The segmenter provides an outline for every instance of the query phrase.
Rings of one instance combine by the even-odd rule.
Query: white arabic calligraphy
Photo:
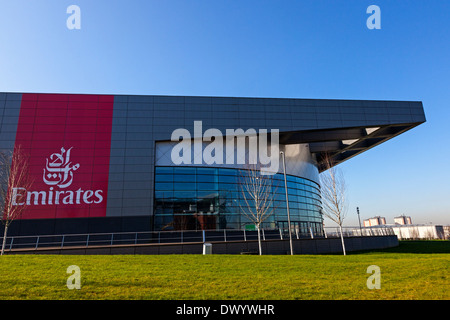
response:
[[[48,157],[46,160],[46,168],[44,168],[43,181],[48,185],[56,185],[61,188],[66,188],[72,183],[73,179],[73,171],[75,171],[81,166],[78,164],[71,166],[70,157],[70,152],[73,147],[66,151],[62,146],[60,154],[55,153],[50,156],[50,163]]]

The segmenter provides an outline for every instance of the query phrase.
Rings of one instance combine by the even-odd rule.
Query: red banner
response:
[[[107,95],[32,94],[31,94],[23,94],[22,99],[15,143],[15,148],[19,146],[26,151],[29,158],[29,171],[33,181],[32,186],[26,190],[19,188],[13,189],[13,205],[26,205],[26,209],[22,215],[22,219],[96,217],[106,216],[106,205],[108,182],[113,106],[114,97]]]

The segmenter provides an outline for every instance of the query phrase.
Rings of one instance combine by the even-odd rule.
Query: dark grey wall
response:
[[[153,255],[164,254],[202,254],[203,250],[203,243],[198,242],[196,243],[174,244],[151,244],[115,246],[66,248],[40,249],[19,250],[8,252],[8,254],[23,253],[48,254],[149,254]],[[337,238],[323,238],[319,239],[293,239],[293,247],[294,254],[337,254],[342,253],[341,239]],[[398,240],[396,235],[390,236],[352,237],[345,238],[346,252],[389,248],[398,246]],[[258,243],[256,240],[246,241],[212,242],[212,254],[229,254],[256,253],[258,249]],[[267,240],[262,242],[262,250],[264,255],[283,255],[290,254],[289,244],[289,240]]]

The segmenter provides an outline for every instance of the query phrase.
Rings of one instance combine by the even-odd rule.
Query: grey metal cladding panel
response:
[[[130,173],[149,173],[153,171],[152,165],[148,164],[142,165],[131,165],[125,166],[123,170],[124,170],[125,174]]]
[[[18,118],[20,113],[20,106],[17,108],[10,108],[8,104],[7,105],[3,110],[3,116],[16,117]]]
[[[124,153],[126,153],[126,156],[135,157],[147,157],[151,159],[153,159],[153,147],[151,148],[132,148],[124,149]]]
[[[9,101],[16,100],[21,101],[22,99],[22,94],[20,93],[6,93],[6,100]]]
[[[121,190],[112,190],[108,191],[108,198],[113,199],[122,199],[123,197],[123,191]]]
[[[125,149],[126,147],[126,140],[111,140],[111,150],[114,149]]]
[[[126,198],[124,199],[123,208],[138,207],[144,208],[144,207],[149,209],[151,213],[153,206],[153,197],[149,196],[149,195],[153,194],[153,193],[152,189],[151,192],[148,192],[145,197],[135,198]],[[124,216],[127,213],[123,213]]]
[[[388,108],[388,113],[391,115],[409,115],[411,114],[411,110],[408,105],[404,107]]]
[[[128,95],[114,95],[114,106],[115,108],[116,104],[121,103],[127,103],[128,101]]]
[[[286,128],[286,123],[279,123],[275,120],[269,124],[267,123],[270,122],[265,120],[267,119],[255,119],[241,118],[243,119],[239,119],[239,128],[242,128],[243,130],[254,129],[257,131],[261,128],[267,128],[267,126],[273,127],[282,130],[280,129],[289,130],[290,128],[290,122],[289,125],[289,129]],[[285,126],[283,128],[279,128],[280,124],[281,125]],[[230,129],[232,128],[234,127],[230,127]]]
[[[293,126],[293,130],[309,130],[316,129],[318,128],[316,119],[293,119],[292,122]]]
[[[127,113],[127,109],[117,108],[116,109],[116,105],[114,105],[113,116],[113,118],[116,118],[125,119],[125,123],[126,123]]]
[[[127,155],[125,158],[125,165],[131,165],[152,164],[152,160],[150,157],[132,156]]]
[[[114,132],[114,129],[113,132],[111,134],[111,140],[114,141],[122,141],[126,140],[126,132]]]
[[[151,132],[144,132],[140,131],[142,132],[127,132],[125,137],[127,141],[148,141],[153,139],[152,134]]]
[[[5,100],[6,100],[6,97],[7,93],[0,92],[0,101]]]
[[[216,106],[223,105],[227,105],[232,106],[230,105],[235,105],[239,102],[237,102],[238,99],[234,97],[212,97],[211,100],[212,105]]]
[[[126,117],[139,118],[152,118],[154,117],[154,113],[153,109],[148,108],[146,109],[136,109],[128,108]]]
[[[118,173],[114,173],[110,172],[109,175],[109,181],[113,181],[118,182],[118,181],[123,182],[124,178],[124,173],[122,172]]]
[[[107,206],[106,216],[108,217],[121,216],[122,216],[122,207],[111,207]]]
[[[15,142],[13,141],[6,141],[0,140],[0,149],[13,149],[14,147]]]
[[[317,122],[317,126],[320,128],[335,128],[344,127],[342,124],[342,120],[324,120],[318,119]],[[363,120],[363,125],[365,125],[365,120]]]
[[[286,107],[286,108],[292,104],[292,99],[288,98],[264,98],[262,102],[261,100],[261,103],[266,105],[267,106],[277,106]]]
[[[185,102],[185,97],[183,96],[153,96],[154,100],[153,101],[156,105],[156,103],[163,104],[184,104]]]
[[[421,114],[412,114],[411,117],[411,121],[414,122],[425,122],[426,120],[425,115],[423,114],[419,115]]]
[[[146,118],[132,117],[128,116],[127,119],[127,125],[146,125],[151,126],[153,118]]]
[[[237,97],[236,100],[236,104],[241,105],[263,105],[265,100],[263,99],[265,98],[261,98],[243,97]]]
[[[124,206],[128,205],[129,206],[136,206],[136,202],[134,199],[138,199],[139,199],[139,205],[141,206],[143,205],[148,206],[152,205],[151,201],[150,193],[154,193],[148,189],[144,189],[140,190],[138,189],[136,190],[124,190],[123,195],[124,201]],[[134,200],[133,201],[129,201],[130,198]]]
[[[6,100],[5,105],[5,109],[11,109],[20,110],[21,104],[21,100]]]
[[[342,119],[343,118],[348,118],[346,117],[350,115],[347,115],[344,117],[339,113],[322,113],[317,115],[317,120],[337,121],[341,121]],[[358,119],[364,120],[364,116],[363,114],[361,115],[357,115]]]
[[[392,114],[388,116],[391,122],[391,124],[405,123],[409,123],[413,122],[411,114],[406,114],[398,115]]]
[[[212,108],[212,112],[230,112],[234,113],[240,111],[240,106],[236,105],[226,104],[222,104],[224,105],[213,105]]]
[[[390,117],[389,114],[376,114],[366,113],[365,116],[366,121],[372,123],[376,123],[377,121],[381,121],[384,123],[388,122],[390,121]],[[350,120],[352,119],[348,119],[346,120]]]
[[[242,105],[238,105],[240,114],[241,113],[264,113],[267,111],[265,106],[260,104],[255,105],[247,104],[240,104]],[[268,107],[269,110],[273,111],[277,111],[277,109]]]
[[[125,175],[124,175],[122,179],[125,181],[148,181],[153,180],[153,173],[151,172],[140,172],[136,173],[128,173]]]
[[[160,113],[166,114],[174,116],[174,112],[184,112],[185,108],[185,104],[174,104],[166,103],[168,104],[160,103],[155,103],[153,106],[154,114],[156,117]]]
[[[144,216],[152,215],[152,207],[126,207],[122,208],[122,216],[129,216],[146,215]]]
[[[125,161],[125,157],[123,156],[115,156],[111,155],[110,158],[110,165],[124,165]]]
[[[2,129],[1,136],[0,140],[3,141],[13,141],[13,142],[15,141],[16,133],[17,132],[3,132],[3,130]]]
[[[294,106],[290,106],[291,113],[316,113],[317,111],[317,109],[312,105],[292,105]]]
[[[295,113],[291,113],[291,116],[293,120],[293,122],[296,121],[301,121],[310,120],[314,120],[311,122],[315,122],[316,119],[317,121],[317,117],[316,113],[306,112],[297,112]]]
[[[108,196],[108,201],[107,208],[112,207],[118,208],[117,207],[121,208],[123,206],[123,202],[122,197],[118,198],[109,197],[109,193]]]
[[[153,181],[149,180],[145,181],[125,181],[123,182],[124,186],[124,190],[135,190],[138,195],[146,190],[150,190],[153,189]],[[146,194],[141,197],[148,197],[148,196],[147,192]]]
[[[151,135],[151,134],[153,131],[153,126],[147,125],[134,125],[132,126],[126,126],[124,132],[129,133],[142,133],[146,135]]]
[[[148,103],[138,103],[128,102],[127,107],[128,112],[133,111],[152,111],[154,108],[154,104]]]
[[[0,148],[3,149],[12,149],[14,146],[19,118],[21,102],[21,100],[14,100],[18,98],[21,98],[22,94],[15,94],[12,96],[10,96],[10,100],[5,100],[0,102],[1,107],[0,112],[0,124],[1,129],[0,141],[1,139]],[[5,98],[8,98],[9,94],[5,94]]]
[[[155,99],[157,97],[150,95],[128,95],[128,103],[151,103],[156,102]]]
[[[213,97],[201,97],[191,96],[188,96],[184,97],[184,103],[187,105],[191,104],[194,105],[198,104],[203,105],[205,104],[211,106],[214,99]]]
[[[383,105],[383,106],[372,107],[368,107],[364,108],[364,112],[366,115],[370,115],[374,114],[379,115],[385,115],[389,114],[388,108],[387,107]]]
[[[146,149],[152,148],[154,144],[154,140],[152,139],[150,140],[129,140],[125,141],[125,146],[126,148],[139,149],[139,148]]]

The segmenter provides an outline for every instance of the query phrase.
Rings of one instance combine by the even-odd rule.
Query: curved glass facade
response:
[[[241,206],[245,206],[238,181],[239,169],[202,167],[155,167],[155,189],[154,230],[190,230],[213,229],[251,229],[255,226],[242,212]],[[287,179],[291,225],[294,230],[300,234],[308,234],[311,226],[314,233],[321,233],[323,224],[321,212],[321,201],[319,185],[313,181],[287,174]],[[264,229],[276,228],[287,229],[288,224],[284,180],[283,174],[275,174],[273,178],[272,199],[273,214],[262,224]]]

